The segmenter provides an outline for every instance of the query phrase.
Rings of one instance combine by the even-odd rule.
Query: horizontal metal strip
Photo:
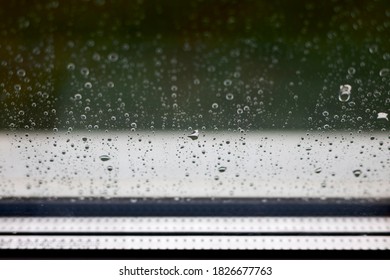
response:
[[[5,236],[12,235],[16,237],[19,236],[37,236],[41,235],[50,236],[147,236],[145,237],[154,236],[220,236],[222,232],[198,232],[194,231],[192,232],[124,232],[0,232],[0,236]],[[390,236],[390,232],[223,232],[223,236]]]
[[[33,218],[21,217],[9,217],[7,218],[0,218],[0,233],[34,233],[38,232],[43,233],[88,233],[93,234],[100,233],[123,234],[138,233],[142,232],[147,233],[164,233],[171,232],[175,234],[192,232],[203,233],[244,233],[287,233],[291,234],[296,233],[377,233],[388,234],[390,231],[390,217],[384,217],[306,217],[207,217],[194,217],[190,218],[178,217],[150,217],[146,218],[142,217],[127,218],[121,217],[108,217],[104,218],[98,217],[83,218],[77,217],[70,218],[60,217],[37,217]]]
[[[0,249],[247,249],[278,250],[282,249],[287,250],[376,250],[390,250],[390,237],[386,236],[236,236],[232,237],[228,236],[153,236],[146,237],[142,236],[120,237],[110,236],[17,236],[0,236]]]

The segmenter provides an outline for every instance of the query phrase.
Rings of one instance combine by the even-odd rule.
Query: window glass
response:
[[[0,197],[69,197],[160,197],[345,198],[388,198],[390,194],[390,138],[389,134],[390,88],[390,9],[387,1],[199,1],[3,1],[0,8],[0,74]]]

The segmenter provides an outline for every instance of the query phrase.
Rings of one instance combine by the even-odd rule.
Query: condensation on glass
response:
[[[209,197],[390,198],[390,143],[388,114],[390,110],[390,9],[387,1],[372,1],[365,3],[303,1],[296,3],[287,0],[275,6],[271,1],[71,1],[12,1],[0,3],[0,73],[0,197]]]

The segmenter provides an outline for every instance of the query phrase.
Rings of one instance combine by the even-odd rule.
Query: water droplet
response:
[[[380,70],[379,75],[382,77],[389,76],[390,74],[390,69],[386,68],[384,68]]]
[[[26,75],[26,71],[24,69],[21,69],[17,70],[17,75],[20,77],[24,77]]]
[[[234,96],[232,93],[227,93],[226,95],[226,99],[230,101],[231,100],[233,100]]]
[[[388,113],[383,112],[379,112],[377,116],[377,119],[386,119],[388,122]]]
[[[329,112],[327,111],[325,111],[321,114],[326,117],[329,116]]]
[[[339,95],[339,99],[341,102],[345,102],[349,101],[351,93],[351,91],[352,87],[350,85],[346,84],[347,85],[341,85],[340,88]]]
[[[217,103],[213,103],[212,106],[213,109],[217,109],[218,108],[218,104]]]
[[[369,47],[369,52],[372,54],[377,52],[378,50],[378,46],[377,45],[373,45]]]
[[[354,67],[350,67],[348,70],[348,72],[350,75],[354,75],[356,72],[355,68]]]
[[[118,54],[114,53],[110,53],[108,56],[108,60],[112,62],[113,62],[117,61],[119,57]]]
[[[80,94],[75,94],[74,96],[75,100],[81,100],[82,99],[82,95]]]
[[[133,128],[137,128],[137,124],[133,122],[132,124],[131,122],[131,127]]]
[[[106,155],[102,155],[99,157],[101,161],[107,161],[111,159],[110,156]]]
[[[361,174],[363,172],[359,169],[357,169],[353,171],[353,173],[355,177],[359,177]]]
[[[322,172],[322,168],[320,167],[319,167],[315,169],[315,173],[317,173],[317,174]]]
[[[101,58],[99,54],[98,53],[94,53],[92,57],[92,59],[96,61],[100,61]]]
[[[218,168],[218,171],[222,173],[223,172],[225,172],[227,168],[224,166],[222,166]]]
[[[198,139],[199,135],[199,131],[198,130],[194,130],[190,135],[188,135],[189,138],[193,140],[194,140]]]
[[[227,79],[222,83],[226,86],[230,86],[232,83],[233,82],[229,79]]]
[[[84,76],[88,76],[89,74],[89,69],[85,67],[84,67],[80,69],[80,73]]]
[[[350,93],[352,88],[349,84],[344,84],[346,85],[341,85],[340,87],[340,91],[345,92],[346,92]]]
[[[108,166],[107,169],[108,171],[112,171],[113,169],[113,167],[112,166]]]
[[[73,63],[69,63],[67,66],[67,69],[72,71],[73,70],[75,69],[75,65]]]
[[[88,82],[87,81],[84,85],[84,87],[88,89],[92,88],[92,83]]]

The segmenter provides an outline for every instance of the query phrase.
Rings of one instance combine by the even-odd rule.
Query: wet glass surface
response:
[[[0,74],[0,197],[193,197],[372,198],[390,198],[390,143],[388,114],[390,109],[390,9],[387,1],[302,1],[298,3],[285,1],[94,1],[3,1],[0,6]]]

